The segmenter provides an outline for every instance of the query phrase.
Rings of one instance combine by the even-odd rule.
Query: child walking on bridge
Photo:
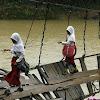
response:
[[[64,42],[65,41],[59,42],[58,41],[59,45],[61,43],[63,45],[64,45],[62,52],[65,58],[66,66],[66,70],[65,68],[66,72],[68,71],[68,67],[70,64],[74,67],[74,71],[71,73],[75,73],[79,71],[78,70],[75,63],[74,58],[74,57],[76,54],[76,50],[75,39],[75,35],[74,28],[72,26],[68,26],[66,30],[67,32],[66,41]]]
[[[24,57],[25,53],[23,52],[25,52],[24,49],[23,43],[19,34],[17,33],[13,33],[11,37],[11,39],[13,43],[13,48],[11,50],[9,49],[4,49],[4,51],[12,51],[11,52],[13,57],[12,58],[11,63],[12,71],[7,74],[4,78],[7,82],[8,82],[9,86],[12,86],[15,85],[20,87],[16,90],[21,91],[23,91],[23,88],[21,87],[20,76],[20,72],[17,67],[17,63],[21,61],[23,58],[24,60]]]

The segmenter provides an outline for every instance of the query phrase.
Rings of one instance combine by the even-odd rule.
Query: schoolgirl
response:
[[[13,48],[11,50],[9,49],[4,49],[4,51],[10,51],[11,51],[13,58],[12,56],[11,65],[12,69],[11,72],[10,72],[3,78],[8,82],[9,86],[12,86],[15,85],[20,87],[16,90],[21,91],[23,91],[23,89],[21,85],[20,78],[20,71],[16,68],[18,67],[16,67],[18,62],[19,62],[23,59],[24,59],[25,52],[24,49],[23,43],[19,34],[17,33],[13,33],[11,37],[11,39],[13,43]]]
[[[64,54],[65,58],[65,62],[67,63],[66,66],[66,73],[68,70],[68,65],[70,64],[74,65],[73,66],[75,70],[71,73],[75,73],[79,71],[78,70],[75,63],[74,58],[74,57],[76,54],[76,50],[75,39],[75,35],[74,28],[72,26],[68,26],[66,30],[67,32],[66,41],[64,42],[65,41],[59,42],[57,43],[60,43],[65,46],[67,46],[65,45],[69,46],[70,50],[69,48],[69,52],[72,52],[74,54],[72,56],[68,55],[65,56]],[[71,46],[72,48],[73,49],[70,48]],[[74,47],[74,52],[73,50]],[[63,51],[62,50],[62,52],[63,52]]]

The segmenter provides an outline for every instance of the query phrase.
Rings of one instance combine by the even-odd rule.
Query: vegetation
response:
[[[32,19],[34,16],[34,14],[36,10],[36,3],[33,2],[28,0],[0,0],[0,19]],[[39,1],[44,2],[57,3],[61,4],[75,6],[84,8],[95,9],[100,9],[100,1],[98,0],[41,0]],[[66,9],[63,7],[54,6],[50,6],[48,18],[51,19],[58,19],[61,14],[66,15],[68,13],[68,9]],[[37,12],[36,18],[39,19],[44,19],[46,7],[42,5],[40,5]],[[40,0],[36,0],[38,1]]]

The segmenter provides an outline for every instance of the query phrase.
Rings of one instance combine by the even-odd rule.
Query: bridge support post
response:
[[[97,57],[98,69],[100,69],[100,56],[97,56]],[[100,88],[100,79],[99,81],[99,90]]]
[[[84,57],[82,57],[78,60],[80,60],[80,64],[81,64],[82,71],[86,71],[87,70],[86,65],[84,59]],[[89,94],[93,94],[93,90],[91,82],[89,82],[88,84],[87,82],[87,86],[89,93]]]

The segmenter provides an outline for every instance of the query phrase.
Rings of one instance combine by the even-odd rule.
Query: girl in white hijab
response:
[[[67,31],[67,35],[66,42],[62,42],[64,41],[60,42],[64,45],[66,44],[70,46],[74,46],[75,42],[75,35],[74,28],[72,26],[68,26],[66,30]]]
[[[68,72],[68,65],[71,64],[73,65],[74,69],[75,69],[72,73],[78,72],[78,70],[75,63],[74,58],[75,54],[76,56],[76,52],[75,39],[75,32],[73,27],[72,26],[68,26],[66,30],[67,32],[66,41],[64,42],[65,41],[59,42],[57,42],[63,44],[61,45],[73,46],[75,50],[74,51],[74,55],[69,57],[70,56],[66,56],[65,59],[66,64],[67,62],[66,66],[66,70],[65,68],[66,72]]]
[[[13,56],[11,61],[12,71],[7,74],[4,78],[9,84],[9,86],[16,85],[20,87],[16,90],[21,91],[23,91],[23,88],[21,87],[21,83],[19,79],[20,79],[20,72],[17,68],[17,63],[21,61],[23,59],[24,59],[25,52],[24,49],[23,43],[19,34],[17,33],[13,33],[11,37],[11,39],[13,43],[13,48],[11,50],[9,49],[4,49],[4,51],[5,51],[11,51],[12,55]]]
[[[13,45],[13,49],[12,47],[11,52],[13,55],[14,56],[19,58],[15,61],[18,62],[19,62],[23,59],[25,52],[24,48],[23,43],[19,34],[17,33],[13,33],[11,37],[11,39],[14,44]],[[14,42],[15,40],[15,44]]]

